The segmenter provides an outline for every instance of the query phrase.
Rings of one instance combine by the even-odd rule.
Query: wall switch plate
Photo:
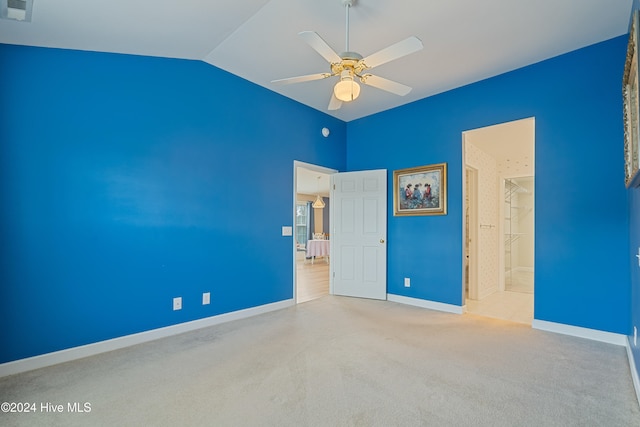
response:
[[[282,236],[292,236],[293,234],[293,227],[291,226],[282,226]]]
[[[204,305],[206,305],[210,304],[210,292],[207,292],[202,294],[202,304]]]
[[[180,297],[176,297],[174,298],[173,299],[173,310],[181,310],[182,308],[182,298]]]
[[[410,278],[404,278],[404,286],[406,287],[410,287]]]

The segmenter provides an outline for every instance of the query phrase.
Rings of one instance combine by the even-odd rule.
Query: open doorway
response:
[[[464,287],[463,292],[466,312],[484,316],[531,324],[533,320],[534,278],[535,170],[535,118],[530,118],[463,132],[464,191],[465,215],[463,228],[465,255]]]
[[[294,240],[294,296],[297,304],[319,298],[329,293],[330,275],[330,254],[329,250],[330,228],[330,212],[331,206],[329,186],[330,175],[338,171],[319,166],[295,161],[294,166]]]

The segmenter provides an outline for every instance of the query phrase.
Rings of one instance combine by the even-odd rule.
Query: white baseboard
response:
[[[426,300],[408,297],[392,294],[387,294],[387,300],[390,301],[405,304],[429,309],[446,312],[457,314],[463,314],[463,307],[459,306]]]
[[[235,320],[246,318],[289,307],[296,304],[292,299],[277,302],[205,318],[161,328],[116,338],[45,354],[0,364],[0,377],[11,375],[82,358],[155,340]]]
[[[625,335],[586,328],[552,322],[534,319],[532,323],[532,328],[567,335],[598,341],[621,346],[626,346],[627,337]]]
[[[632,353],[631,344],[629,341],[629,337],[627,337],[626,344],[627,354],[629,362],[630,369],[636,395],[639,405],[640,403],[640,379],[638,373],[637,367]]]

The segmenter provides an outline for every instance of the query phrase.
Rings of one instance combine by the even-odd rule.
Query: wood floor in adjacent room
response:
[[[319,258],[312,261],[305,258],[305,252],[297,252],[296,257],[296,299],[297,303],[307,302],[329,294],[329,274],[330,268],[329,260],[324,258]]]

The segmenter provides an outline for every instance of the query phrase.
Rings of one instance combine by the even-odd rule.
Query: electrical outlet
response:
[[[210,292],[207,292],[202,294],[202,304],[204,305],[206,305],[210,304]]]
[[[293,227],[289,226],[282,226],[282,236],[292,236],[293,234]]]
[[[410,278],[404,278],[404,286],[406,287],[410,287]]]
[[[180,297],[176,297],[174,298],[173,299],[173,310],[181,310],[182,308],[182,298]]]

